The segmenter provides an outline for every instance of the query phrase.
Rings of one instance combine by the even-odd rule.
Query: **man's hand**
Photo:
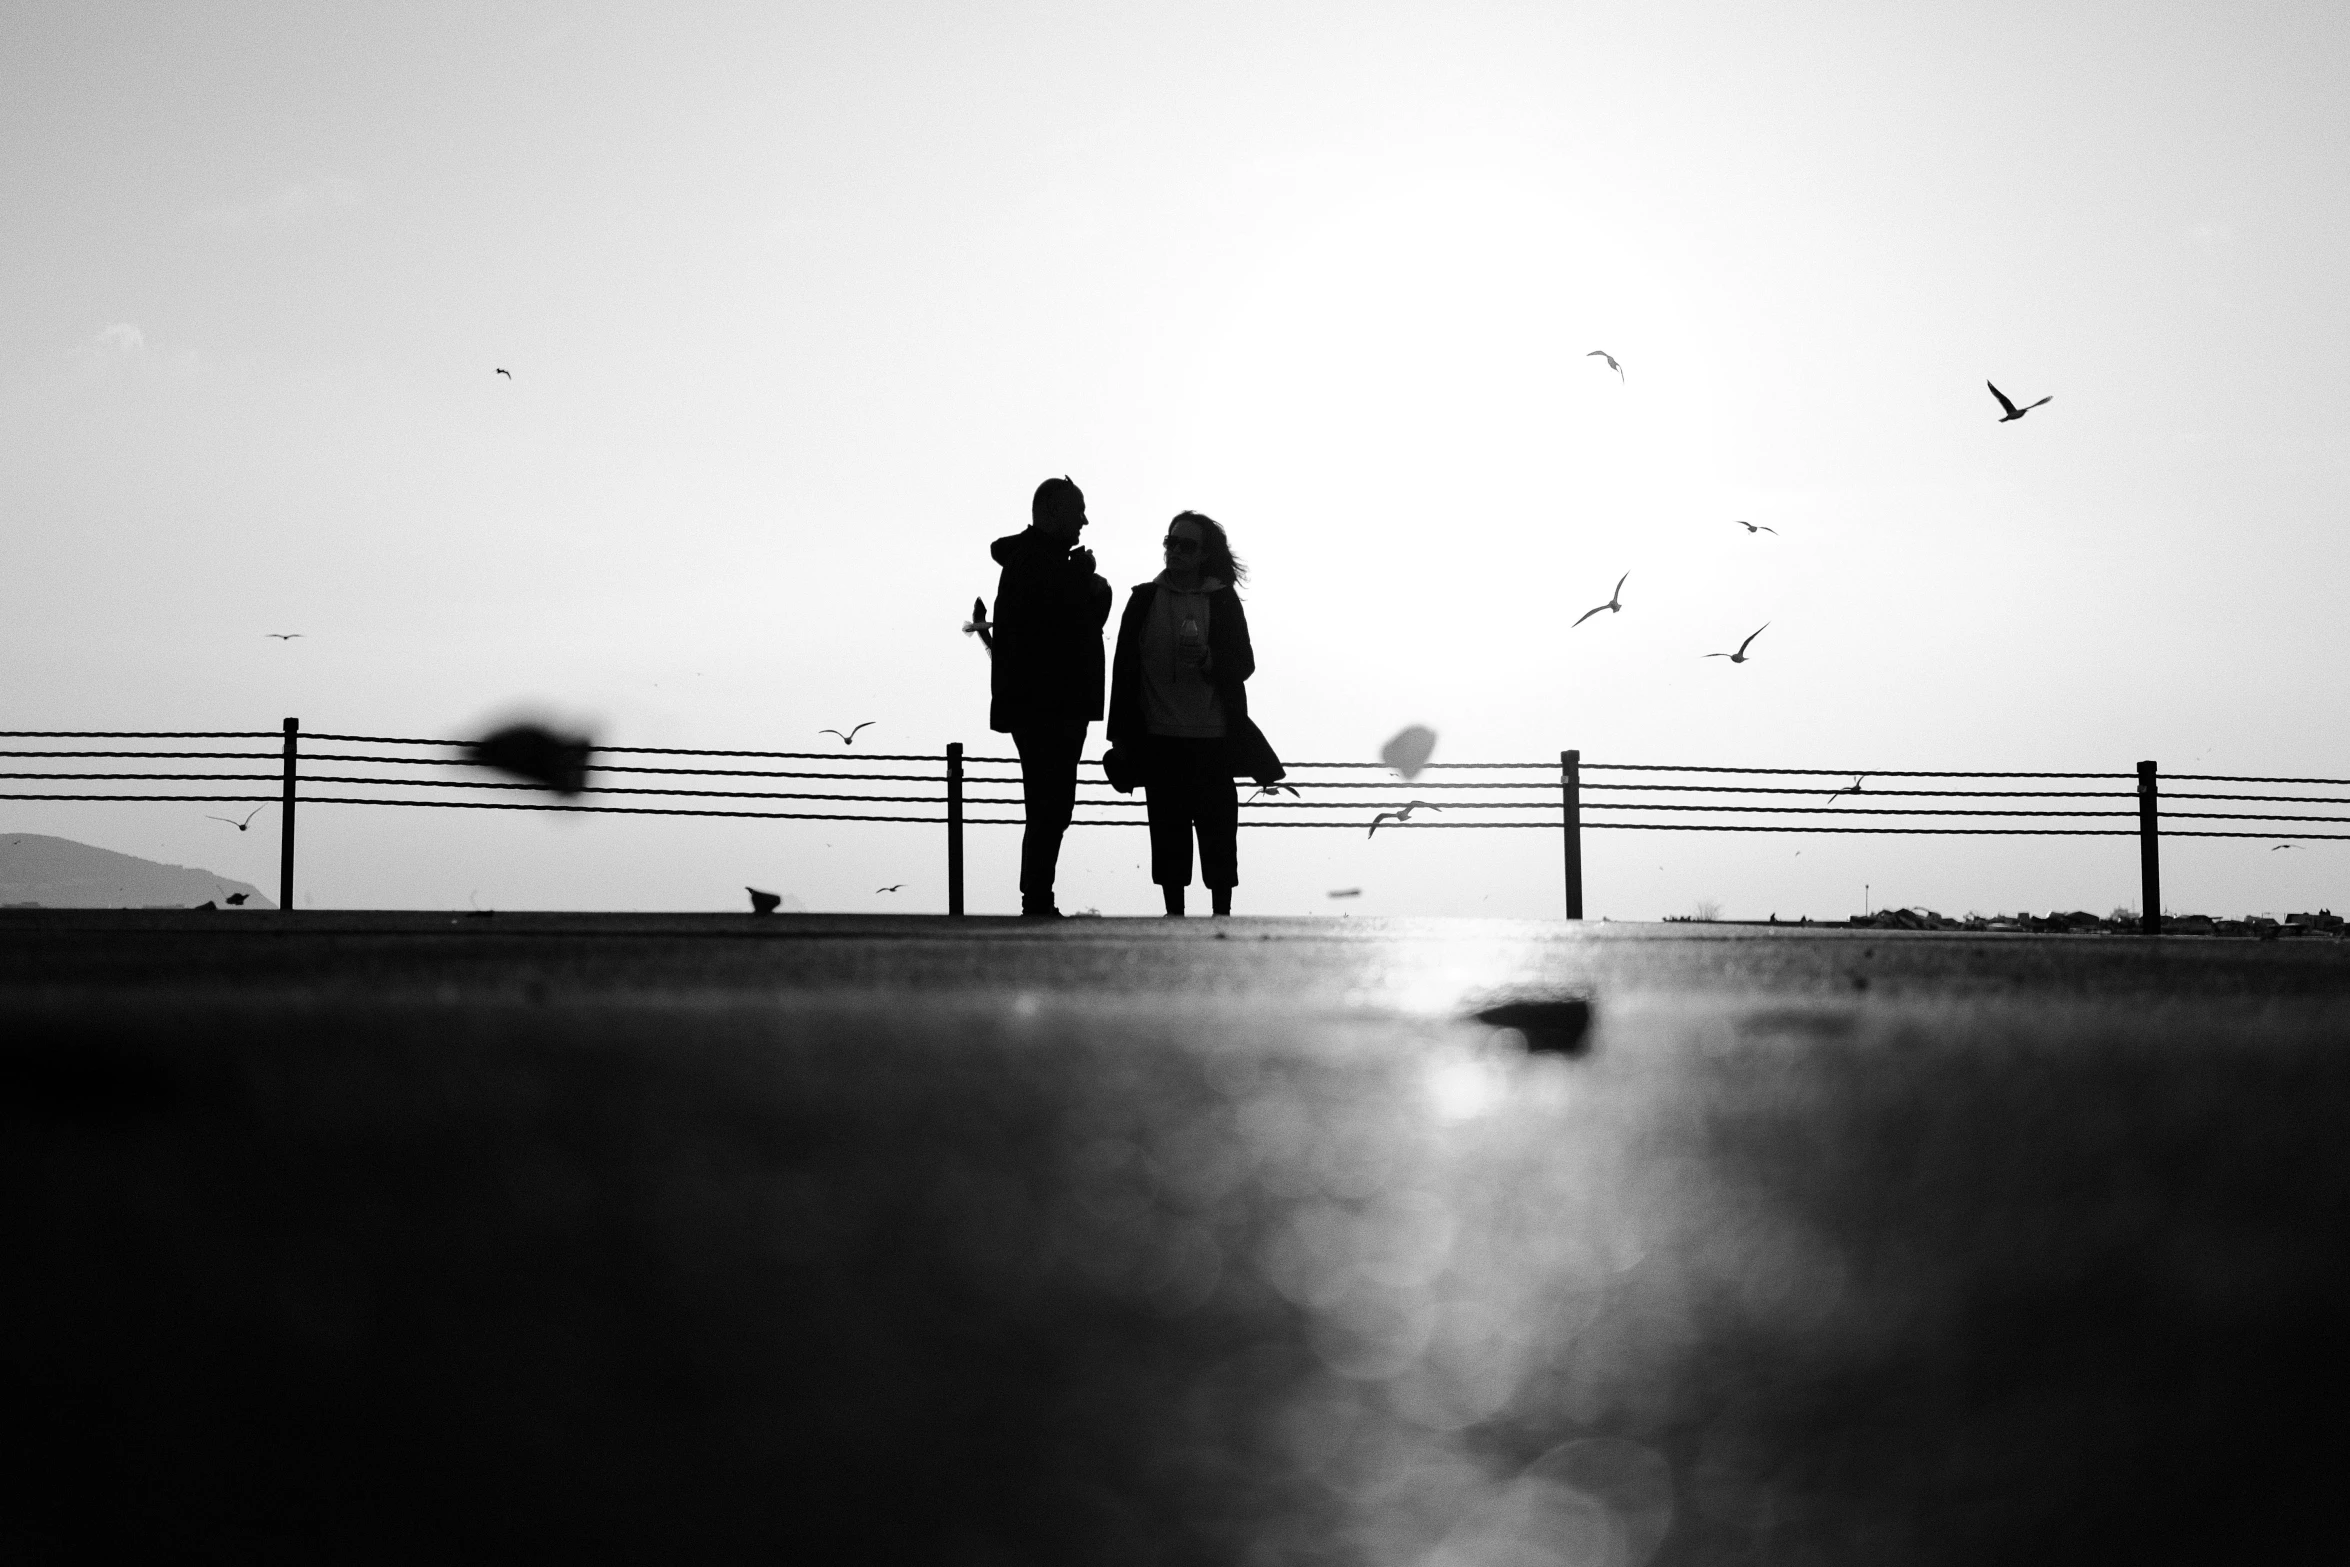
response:
[[[1092,550],[1080,545],[1071,548],[1068,558],[1071,565],[1087,575],[1095,574],[1096,560]]]

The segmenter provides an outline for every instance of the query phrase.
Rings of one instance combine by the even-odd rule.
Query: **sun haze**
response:
[[[2345,659],[2350,323],[2337,272],[2350,240],[2350,12],[2337,5],[1904,9],[1314,4],[745,8],[35,7],[8,21],[0,109],[11,171],[0,360],[9,729],[310,729],[459,736],[512,704],[545,704],[617,744],[801,750],[861,712],[892,752],[987,751],[987,653],[960,629],[1041,477],[1082,484],[1101,570],[1119,592],[1153,573],[1165,519],[1193,507],[1222,519],[1250,568],[1251,712],[1284,757],[1366,761],[1404,723],[1441,731],[1444,761],[1585,759],[1817,767],[2348,774],[2334,688]],[[451,907],[492,882],[501,907],[737,908],[751,876],[821,908],[864,909],[886,875],[943,908],[934,828],[600,819],[316,806],[302,813],[304,885],[324,905]],[[1873,896],[1943,908],[2107,907],[2136,895],[2126,841],[1593,833],[1584,854],[1591,914],[1845,915]],[[1558,840],[1550,834],[1358,829],[1243,834],[1242,912],[1329,912],[1328,888],[1363,886],[1357,913],[1559,914]],[[2229,911],[2339,903],[2342,844],[2171,846],[2168,900]],[[4,824],[178,863],[219,848],[202,808],[16,803]],[[1139,827],[1070,835],[1063,902],[1145,913]],[[1017,830],[973,829],[971,908],[1010,908]],[[1571,638],[1567,626],[1626,571],[1635,593]],[[2049,404],[2005,424],[1984,383]],[[1768,621],[1746,664],[1704,660]]]

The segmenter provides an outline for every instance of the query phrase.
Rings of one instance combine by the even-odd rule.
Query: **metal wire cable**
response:
[[[590,795],[608,795],[842,801],[866,801],[876,803],[946,804],[943,794],[906,796],[778,791],[667,788],[638,786],[590,786],[575,792]],[[340,775],[305,775],[303,783],[548,793],[544,785],[525,782],[489,782],[469,780],[386,780]],[[966,804],[1024,805],[1020,798],[966,796]],[[1141,808],[1146,802],[1115,800],[1089,803]]]
[[[2257,821],[2310,822],[2329,824],[2350,825],[2350,818],[2340,818],[2256,813],[2178,812],[2164,810],[2158,813],[2164,819],[2187,820],[2234,820]]]
[[[1631,792],[1697,792],[1751,794],[1851,795],[1884,797],[2049,798],[2136,798],[2135,790],[2105,791],[1921,789],[1917,790],[1877,789],[1774,788],[1769,786],[1621,783],[1599,781],[1581,783],[1581,790],[1607,790]],[[1538,787],[1531,785],[1469,785],[1448,787]],[[1539,787],[1558,788],[1556,782]]]
[[[282,752],[241,752],[116,750],[26,751],[0,750],[0,758],[17,759],[67,759],[90,758],[153,759],[210,759],[276,761],[282,758]]]
[[[856,760],[941,762],[945,758],[940,753],[859,753],[837,752],[805,753],[747,750],[723,750],[696,748],[610,746],[590,745],[590,754],[641,754],[752,758],[786,760]],[[310,741],[470,748],[476,741],[331,733],[322,731],[303,734],[300,738]]]
[[[2110,780],[2135,781],[2136,773],[1983,771],[1732,767],[1670,764],[1617,764],[1582,762],[1581,771],[1636,771],[1795,776]]]
[[[120,773],[0,772],[0,779],[40,781],[111,781],[134,782],[173,781],[235,782],[255,781],[266,782],[277,781],[281,775],[276,773],[243,775]]]
[[[2134,773],[1828,768],[1735,767],[1707,765],[1581,762],[1582,772],[1626,771],[1834,777],[2052,779],[2135,781]],[[591,748],[595,753],[674,755],[799,760],[941,761],[937,753],[788,752],[671,747],[598,746]],[[0,739],[241,740],[279,740],[281,730],[252,731],[0,731]],[[368,735],[331,731],[296,732],[298,741],[358,743],[464,749],[475,741],[429,737]],[[2239,782],[2350,787],[2350,779],[2260,775],[2171,774],[2160,775],[2167,780],[2201,782]],[[1549,761],[1431,762],[1423,765],[1428,770],[1556,770],[1559,764]],[[1383,762],[1288,762],[1292,770],[1394,770]],[[963,760],[971,764],[1018,766],[1018,757],[969,754]],[[197,754],[193,753],[89,753],[82,754]]]
[[[2270,841],[2350,841],[2350,834],[2278,833],[2259,833],[2213,830],[2186,830],[2177,832],[2165,831],[2160,835],[2165,838],[2179,837],[2260,839]]]
[[[1852,815],[2049,817],[2054,816],[2135,817],[2136,810],[2039,810],[2016,808],[1978,810],[1942,807],[1914,807],[1890,808],[1740,804],[1693,804],[1641,801],[1637,802],[1584,802],[1585,810],[1662,810],[1691,812]]]
[[[592,773],[622,773],[656,775],[824,779],[867,781],[944,782],[948,775],[943,771],[909,775],[832,772],[808,772],[742,768],[681,768],[616,765],[588,762],[585,769]],[[471,765],[446,758],[359,755],[313,751],[304,755],[302,761],[343,765],[375,765],[439,767]]]
[[[282,737],[280,731],[191,731],[187,732],[87,731],[0,731],[0,739],[277,739]]]
[[[2350,797],[2338,796],[2301,797],[2293,796],[2259,796],[2224,794],[2164,793],[2159,798],[2165,803],[2175,800],[2187,800],[2211,802],[2284,803],[2314,803],[2350,805]]]
[[[299,803],[369,805],[410,808],[545,811],[585,814],[879,822],[946,826],[946,817],[776,811],[748,811],[705,808],[574,805],[545,801],[396,800],[377,797],[301,796]],[[2046,836],[2137,836],[2131,829],[1909,826],[1903,827],[1596,821],[1582,824],[1595,830],[1735,832],[1787,832],[1883,835]],[[152,795],[0,793],[0,800],[114,803],[277,803],[276,795]],[[2350,835],[2297,832],[2251,832],[2205,829],[2162,830],[2164,838],[2216,838],[2303,842],[2350,841]],[[1387,831],[1502,830],[1559,831],[1557,820],[1536,821],[1418,822],[1384,824]],[[1318,821],[1257,821],[1250,825],[1264,829],[1353,830],[1357,823]],[[1025,826],[1024,818],[965,817],[965,825]],[[1139,826],[1133,818],[1112,820],[1076,818],[1071,826]]]
[[[67,793],[67,794],[0,793],[0,800],[64,801],[130,803],[277,803],[280,796],[136,795]],[[420,804],[434,804],[442,802],[412,802]]]
[[[2007,818],[2084,817],[2127,818],[2135,811],[1993,809],[1975,810],[1946,807],[1872,808],[1646,802],[1589,802],[1590,810],[1661,810],[1734,814],[1796,814],[2000,817]],[[786,791],[715,790],[594,785],[581,793],[645,796],[920,804],[945,803],[936,795],[907,796]],[[0,773],[0,778],[19,781],[132,782],[274,782],[277,775]],[[377,779],[361,776],[312,774],[303,776],[302,783],[529,792],[544,788],[540,784],[468,780]],[[2350,825],[2350,818],[2274,813],[2191,812],[2160,809],[2162,820],[2234,820]],[[1412,803],[1401,800],[1343,801],[1250,801],[1239,802],[1254,810],[1398,810]],[[1441,809],[1494,811],[1526,809],[1524,801],[1462,801]],[[107,795],[9,795],[0,798],[156,799],[181,797]],[[1019,806],[1022,799],[971,795],[965,803],[978,806]],[[1144,809],[1145,800],[1108,799],[1089,802],[1096,808]],[[1621,824],[1595,820],[1585,824],[1597,827]]]
[[[2138,836],[2133,829],[2031,828],[1917,826],[1913,827],[1835,827],[1812,825],[1789,827],[1767,824],[1733,824],[1658,822],[1583,822],[1584,828],[1628,830],[1736,832],[1787,832],[1900,835],[2067,836]]]

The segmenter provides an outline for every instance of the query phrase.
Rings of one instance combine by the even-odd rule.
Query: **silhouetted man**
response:
[[[1095,571],[1094,554],[1077,543],[1087,522],[1082,491],[1066,477],[1045,480],[1034,493],[1030,528],[995,541],[990,552],[1002,568],[994,610],[991,728],[1010,734],[1021,759],[1026,821],[1022,846],[1020,885],[1023,916],[1057,918],[1053,889],[1060,846],[1074,809],[1077,770],[1088,724],[1102,715],[1104,688],[1103,628],[1111,606],[1111,589]]]

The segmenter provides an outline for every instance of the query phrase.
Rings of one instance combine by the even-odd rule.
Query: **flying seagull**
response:
[[[862,728],[869,726],[876,721],[866,721],[855,726],[845,734],[838,730],[829,728],[821,729],[818,733],[830,733],[840,737],[845,745],[853,743],[855,735],[860,732]]]
[[[207,819],[218,821],[234,826],[241,832],[246,831],[249,823],[259,810],[266,808],[266,805],[257,806],[241,821],[215,815],[208,815]]]
[[[1618,374],[1621,382],[1624,378],[1624,373],[1620,365],[1613,355],[1603,350],[1592,350],[1585,357],[1600,357],[1606,362],[1607,366]]]
[[[285,640],[299,639],[305,635],[298,633],[287,634],[279,633],[264,634],[266,638]]]
[[[876,890],[876,894],[887,893],[893,893],[901,889],[906,884],[900,883],[878,888]]]
[[[1629,573],[1622,575],[1612,591],[1609,601],[1588,611],[1573,624],[1578,626],[1593,616],[1603,611],[1620,612],[1620,590]]]
[[[1358,887],[1332,889],[1325,895],[1330,898],[1337,899],[1359,897],[1362,893],[1362,889]]]
[[[779,895],[758,889],[746,887],[754,915],[766,915],[771,913],[779,906],[781,899]]]
[[[2031,410],[2052,401],[2052,394],[2020,408],[1993,384],[1985,383],[2004,410],[2003,418],[1997,422],[2011,422],[2020,419]]]
[[[975,634],[992,657],[994,628],[987,619],[985,598],[975,598],[971,619],[964,624],[962,629],[965,634]]]
[[[1778,530],[1767,525],[1758,525],[1742,519],[1736,519],[1736,524],[1745,527],[1751,535],[1757,532],[1770,532],[1776,535]]]
[[[1270,795],[1277,796],[1285,791],[1294,797],[1298,797],[1298,790],[1295,785],[1272,784],[1259,787],[1244,803],[1250,803],[1261,796]]]
[[[2276,852],[2279,850],[2289,849],[2294,846],[2289,843],[2283,843],[2272,846],[2270,852]]]
[[[1831,804],[1844,792],[1856,793],[1864,792],[1863,787],[1866,775],[1856,775],[1856,781],[1847,789],[1842,789],[1831,794],[1827,803]]]
[[[1764,627],[1757,628],[1756,632],[1750,634],[1741,644],[1739,649],[1734,653],[1722,653],[1718,652],[1702,655],[1706,657],[1727,657],[1734,663],[1742,663],[1747,661],[1746,647],[1767,628],[1769,623],[1765,623]]]
[[[1366,836],[1375,835],[1379,825],[1392,820],[1400,824],[1407,822],[1415,809],[1441,810],[1442,807],[1429,805],[1425,802],[1413,801],[1397,811],[1377,813]]]
[[[513,379],[511,372],[503,367],[495,368],[495,374],[509,379]]]

